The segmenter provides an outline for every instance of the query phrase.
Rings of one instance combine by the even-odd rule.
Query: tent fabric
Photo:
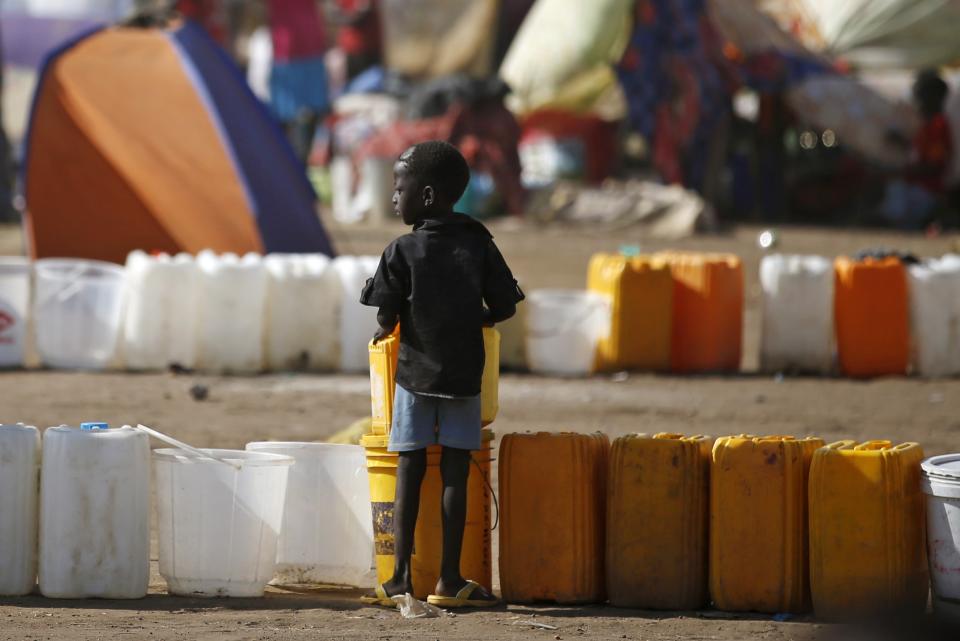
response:
[[[315,212],[313,192],[285,139],[244,83],[241,75],[197,24],[186,23],[172,30],[105,29],[53,54],[44,67],[37,90],[28,134],[24,181],[27,201],[27,228],[33,257],[70,256],[122,262],[131,250],[197,253],[205,248],[220,252],[332,252],[332,247]]]

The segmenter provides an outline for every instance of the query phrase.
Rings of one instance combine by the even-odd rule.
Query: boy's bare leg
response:
[[[399,453],[394,511],[395,565],[394,577],[383,585],[387,596],[409,593],[413,594],[411,563],[416,525],[419,510],[421,485],[426,471],[427,458],[426,449]]]
[[[441,475],[443,484],[442,501],[442,514],[443,534],[441,574],[435,590],[437,595],[454,597],[466,584],[466,580],[461,576],[460,565],[467,509],[467,484],[470,471],[471,451],[462,449],[443,447],[441,459]],[[471,595],[471,599],[496,600],[485,589],[479,588]]]

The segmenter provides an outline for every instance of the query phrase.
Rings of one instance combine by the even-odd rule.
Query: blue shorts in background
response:
[[[468,450],[479,450],[481,446],[481,396],[461,398],[446,398],[412,393],[397,384],[395,391],[391,431],[389,436],[388,451],[393,452],[413,451],[437,444],[442,446]]]

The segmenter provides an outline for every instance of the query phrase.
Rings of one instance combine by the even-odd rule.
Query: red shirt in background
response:
[[[335,0],[340,13],[347,17],[347,23],[340,26],[337,35],[337,46],[348,55],[360,55],[364,54],[379,55],[381,50],[381,35],[380,18],[377,5],[377,0]],[[355,13],[364,12],[359,18],[354,19]]]
[[[315,0],[268,0],[269,19],[273,45],[273,56],[275,61],[282,62],[322,56],[326,49],[324,20]]]
[[[913,141],[914,153],[914,163],[924,168],[924,174],[909,177],[910,182],[922,186],[933,193],[943,193],[946,174],[950,164],[953,151],[950,127],[944,114],[940,112],[925,122],[916,134]],[[928,169],[933,173],[926,173]]]

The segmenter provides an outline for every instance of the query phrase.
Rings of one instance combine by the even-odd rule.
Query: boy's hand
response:
[[[392,329],[388,330],[381,327],[382,328],[378,328],[374,335],[372,343],[375,345],[381,340],[385,338],[389,337],[393,330]]]

